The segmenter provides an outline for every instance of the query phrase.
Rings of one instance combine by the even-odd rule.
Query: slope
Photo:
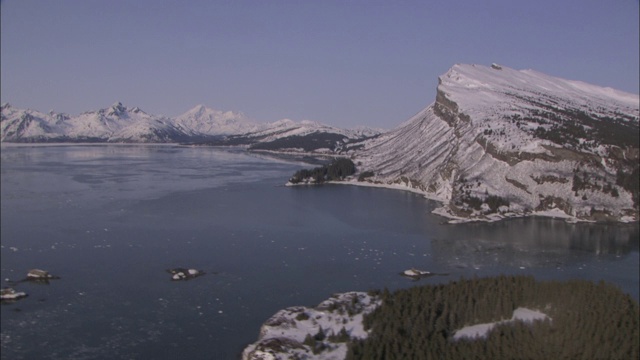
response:
[[[553,77],[530,70],[519,71],[495,65],[491,67],[476,65],[456,65],[439,79],[436,101],[393,131],[362,144],[362,148],[349,152],[360,164],[360,171],[371,171],[375,174],[369,181],[388,185],[399,184],[420,191],[445,203],[440,213],[453,218],[483,220],[528,214],[556,215],[588,220],[630,220],[638,217],[638,180],[632,178],[638,174],[638,96],[611,89]]]

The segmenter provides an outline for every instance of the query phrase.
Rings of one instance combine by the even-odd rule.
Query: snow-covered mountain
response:
[[[185,113],[175,118],[174,124],[186,134],[193,136],[225,135],[232,134],[238,134],[250,132],[260,129],[260,125],[254,122],[248,118],[242,113],[230,111],[222,111],[209,108],[203,105],[198,105]]]
[[[17,109],[8,104],[3,104],[0,120],[1,128],[1,141],[8,142],[125,142],[140,143],[171,142],[185,137],[184,133],[174,125],[171,119],[148,114],[136,107],[130,108],[123,106],[119,101],[108,108],[83,113],[74,117],[68,115],[51,112],[46,114],[31,110]]]
[[[216,145],[243,145],[272,150],[288,150],[312,147],[314,149],[327,148],[332,151],[346,139],[360,139],[380,133],[378,130],[365,128],[351,130],[335,128],[310,121],[297,122],[287,119],[265,124],[256,123],[238,112],[216,110],[199,105],[183,114],[173,118],[151,115],[136,107],[130,108],[118,102],[107,108],[83,113],[77,116],[73,116],[53,112],[47,113],[15,108],[8,104],[2,104],[0,116],[1,142],[102,142],[155,143],[178,142],[205,143]],[[310,143],[305,146],[300,146],[300,138]]]
[[[169,142],[183,135],[180,130],[176,128],[170,119],[148,114],[136,107],[128,108],[117,102],[108,108],[90,112],[86,112],[61,124],[61,131],[66,137],[74,139],[92,139],[113,142]]]
[[[36,111],[13,108],[10,104],[6,103],[0,107],[0,127],[1,141],[17,141],[21,139],[34,139],[34,141],[45,141],[56,136],[54,132],[56,125],[65,121],[69,117],[63,114],[56,114],[54,113],[46,114]]]
[[[215,145],[244,145],[253,150],[263,150],[280,152],[295,153],[336,154],[342,152],[345,145],[353,141],[359,141],[379,135],[382,130],[363,127],[352,129],[342,129],[326,125],[313,121],[305,120],[298,122],[288,119],[284,119],[266,124],[259,130],[242,134],[227,136],[208,143]]]
[[[534,213],[597,220],[638,220],[639,99],[637,95],[575,81],[556,78],[530,70],[519,71],[495,64],[491,66],[469,65],[455,65],[439,79],[436,101],[394,130],[360,144],[360,148],[349,152],[360,165],[359,169],[369,182],[413,189],[444,202],[445,206],[439,210],[443,215],[468,219],[487,219]]]

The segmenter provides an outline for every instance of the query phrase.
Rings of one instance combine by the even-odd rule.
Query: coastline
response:
[[[610,222],[600,222],[593,220],[578,218],[565,213],[558,209],[553,209],[542,211],[520,212],[512,212],[488,214],[481,217],[470,218],[460,217],[450,213],[446,206],[446,200],[433,195],[424,191],[400,184],[394,184],[374,183],[366,181],[358,181],[354,178],[341,181],[328,181],[323,184],[347,185],[378,188],[405,191],[423,196],[427,200],[438,202],[441,206],[434,209],[431,213],[446,219],[445,224],[458,224],[480,222],[485,223],[489,223],[512,219],[531,217],[536,217],[563,220],[568,223],[600,223],[629,224],[638,223],[639,219],[635,219],[631,217],[622,217],[618,221]],[[310,183],[304,183],[294,184],[287,182],[284,186],[316,186],[322,184]]]

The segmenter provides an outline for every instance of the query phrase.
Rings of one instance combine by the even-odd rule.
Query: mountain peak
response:
[[[108,115],[112,115],[119,116],[123,115],[126,111],[128,109],[119,101],[118,101],[111,105],[111,106],[108,110]]]
[[[203,113],[209,109],[209,108],[202,104],[198,104],[188,111],[188,112],[193,113]]]
[[[255,130],[257,125],[251,121],[241,112],[215,110],[200,103],[183,114],[176,117],[175,122],[177,126],[183,129],[188,133],[194,135],[206,136],[228,134],[237,134]]]

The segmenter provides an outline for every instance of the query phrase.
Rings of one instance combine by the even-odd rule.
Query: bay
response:
[[[153,358],[236,359],[245,345],[256,340],[261,324],[279,309],[296,305],[313,306],[336,292],[387,288],[391,290],[423,284],[445,282],[463,277],[503,274],[528,274],[544,280],[582,279],[611,282],[638,300],[639,288],[638,224],[572,224],[550,219],[515,219],[496,223],[447,225],[431,212],[438,204],[411,193],[392,190],[338,185],[283,187],[289,175],[304,165],[247,153],[241,150],[169,145],[105,145],[3,146],[1,154],[1,279],[20,280],[30,268],[41,268],[61,277],[47,285],[20,282],[15,289],[29,293],[27,298],[0,308],[2,359],[59,358],[80,359]],[[206,275],[186,282],[172,282],[166,268],[186,267],[204,270]],[[410,267],[446,274],[414,282],[397,274]]]

